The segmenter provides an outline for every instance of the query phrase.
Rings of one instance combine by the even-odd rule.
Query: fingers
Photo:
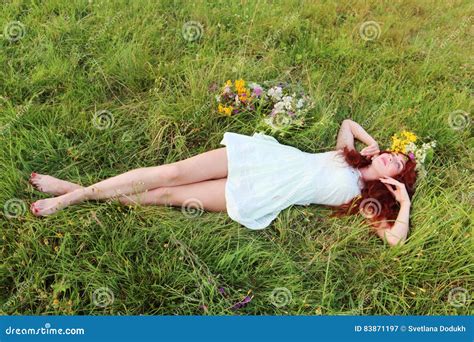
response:
[[[387,177],[383,177],[379,178],[380,181],[386,183],[384,182],[398,186],[402,185],[400,184],[403,184],[398,181],[390,177],[386,176]]]
[[[393,181],[396,181],[392,178],[387,176],[382,176],[384,177],[380,177],[379,180],[382,182],[387,182],[393,184]]]

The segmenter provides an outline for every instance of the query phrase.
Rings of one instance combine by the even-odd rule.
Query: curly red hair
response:
[[[386,219],[391,229],[401,207],[392,194],[380,180],[373,180],[371,181],[364,181],[365,185],[361,191],[361,195],[340,206],[330,206],[333,210],[331,217],[356,214],[363,211],[365,217],[374,222]],[[410,158],[406,153],[399,152],[408,158],[403,171],[393,178],[400,182],[405,184],[406,189],[410,199],[411,199],[415,191],[415,186],[417,175],[416,162]],[[340,152],[343,156],[346,162],[351,166],[358,169],[363,168],[371,164],[372,160],[367,157],[361,155],[356,149],[349,149],[346,145]],[[387,150],[381,150],[380,154],[394,152]]]

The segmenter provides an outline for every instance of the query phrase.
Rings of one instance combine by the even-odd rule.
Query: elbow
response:
[[[400,246],[404,244],[405,242],[405,238],[391,237],[387,237],[386,240],[388,244],[392,247],[394,247],[400,245]]]

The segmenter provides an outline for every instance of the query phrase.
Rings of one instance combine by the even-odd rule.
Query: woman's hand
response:
[[[380,153],[380,150],[377,142],[374,141],[373,143],[367,146],[360,151],[361,155],[368,157],[371,159]]]
[[[394,196],[396,200],[400,203],[400,205],[404,203],[409,204],[410,204],[410,199],[404,183],[402,183],[398,181],[391,177],[385,176],[387,177],[382,177],[378,179],[388,188],[388,189]],[[395,190],[394,191],[392,187],[390,184],[394,185],[395,186]]]

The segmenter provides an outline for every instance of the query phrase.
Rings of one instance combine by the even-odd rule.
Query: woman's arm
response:
[[[409,196],[406,190],[405,184],[398,181],[390,177],[382,177],[380,180],[394,196],[396,200],[400,205],[400,209],[394,224],[391,228],[386,220],[382,220],[380,224],[377,225],[376,231],[377,235],[388,242],[392,246],[396,246],[400,241],[402,245],[406,239],[409,229],[409,218],[411,203]],[[395,185],[395,190],[391,187]]]
[[[392,246],[396,246],[400,241],[400,245],[404,244],[409,231],[409,227],[410,201],[406,202],[402,202],[400,208],[398,215],[395,222],[391,228],[387,220],[382,220],[379,224],[375,225],[375,231],[382,240],[386,240],[388,244]]]
[[[354,135],[352,132],[350,121],[352,121],[348,119],[344,119],[342,123],[337,137],[336,150],[342,149],[346,146],[350,149],[355,149],[354,144]]]
[[[376,141],[357,123],[349,119],[345,119],[342,123],[337,138],[336,149],[343,149],[345,145],[350,149],[355,149],[354,144],[354,137],[367,145],[369,146],[363,149],[360,153],[364,155],[366,151],[368,156],[378,153],[378,145]]]

